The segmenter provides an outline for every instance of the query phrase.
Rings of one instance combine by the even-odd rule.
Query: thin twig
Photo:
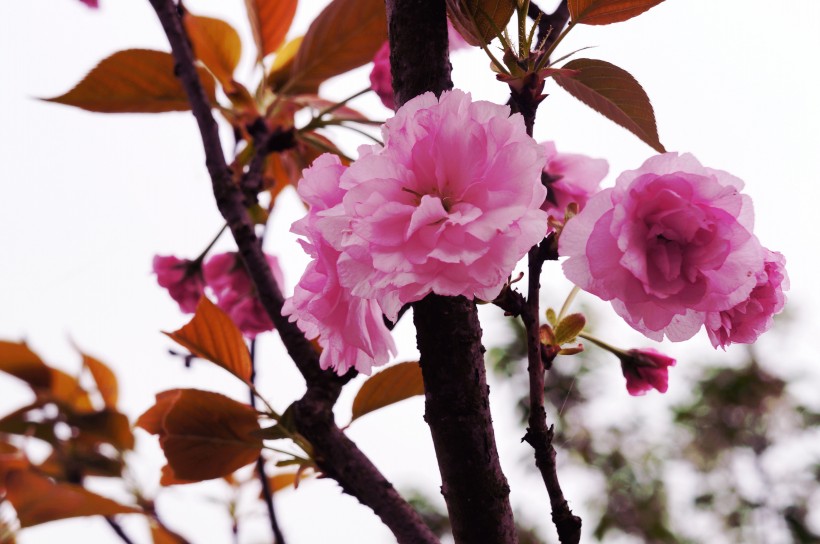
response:
[[[104,519],[121,540],[126,544],[134,544],[134,542],[124,531],[122,527],[113,517],[109,516],[105,516]]]

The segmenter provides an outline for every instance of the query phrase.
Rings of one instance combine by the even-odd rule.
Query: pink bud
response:
[[[664,355],[651,348],[633,349],[619,356],[629,395],[637,396],[642,395],[654,388],[664,394],[668,388],[668,367],[676,365],[675,359]]]
[[[180,259],[174,256],[162,256],[156,255],[153,260],[153,271],[157,276],[157,281],[160,286],[167,289],[172,299],[178,303],[181,310],[185,313],[194,313],[198,302],[204,291],[204,282],[200,264],[186,259]]]

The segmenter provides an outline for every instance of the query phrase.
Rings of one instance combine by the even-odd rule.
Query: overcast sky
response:
[[[76,0],[6,0],[0,4],[0,150],[0,339],[25,340],[51,364],[73,372],[80,366],[68,339],[112,365],[120,376],[123,409],[134,418],[151,405],[156,392],[175,387],[213,388],[244,400],[246,393],[220,370],[201,365],[189,372],[166,354],[171,342],[158,331],[176,329],[187,320],[149,274],[154,253],[195,257],[222,225],[213,201],[194,120],[187,112],[158,115],[99,115],[36,100],[64,93],[101,59],[118,50],[135,47],[169,49],[148,1],[101,0],[101,11],[92,11]],[[765,346],[783,362],[778,371],[787,376],[808,375],[801,393],[817,392],[816,337],[818,326],[820,252],[817,248],[820,107],[817,101],[820,1],[798,0],[776,3],[759,0],[670,0],[634,20],[614,26],[578,28],[560,47],[559,55],[590,45],[597,47],[579,54],[604,59],[630,71],[643,85],[654,104],[661,140],[669,150],[693,152],[705,166],[727,170],[745,180],[756,209],[756,231],[763,244],[786,255],[791,279],[790,310],[798,323],[786,346]],[[436,494],[439,478],[419,398],[359,421],[348,432],[399,487],[414,485]],[[536,124],[536,138],[556,140],[559,150],[582,153],[610,160],[609,186],[621,170],[636,168],[653,153],[650,148],[550,84]],[[282,524],[294,542],[390,542],[390,536],[370,512],[339,492],[336,483],[323,480],[277,498]],[[546,495],[539,485],[528,485],[519,461],[530,453],[517,440],[523,432],[510,424],[512,391],[495,383],[493,402],[502,460],[512,483],[514,504],[547,528]],[[206,485],[167,490],[160,500],[170,524],[197,542],[227,541],[229,524],[216,507],[195,497],[220,495],[220,488]],[[261,339],[260,387],[277,409],[283,409],[304,390],[300,376],[282,354],[277,337]],[[286,230],[300,212],[298,200],[289,192],[276,212],[265,247],[286,263],[287,290],[292,289],[307,261]],[[481,51],[458,52],[453,59],[455,84],[477,97],[505,103],[507,90],[495,80]],[[97,520],[49,524],[22,532],[21,544],[72,540],[65,535],[83,535],[93,542],[115,541],[111,531]],[[185,5],[194,12],[224,18],[249,38],[242,0],[188,0]],[[140,432],[136,479],[153,493],[162,459],[154,439]],[[626,397],[616,365],[612,364],[613,410],[648,411],[662,402],[657,394],[638,399]],[[338,100],[368,85],[368,67],[323,86],[323,93]],[[0,376],[0,413],[8,412],[28,399],[25,389]],[[546,271],[545,304],[559,307],[568,287],[557,270]],[[301,4],[291,36],[301,35],[325,1]],[[401,361],[417,358],[409,318],[398,329]],[[263,541],[265,521],[261,507],[241,535],[242,543]],[[663,346],[685,363],[686,354],[709,348],[706,335],[699,335],[684,346]],[[379,118],[389,114],[372,95],[353,104]],[[641,337],[618,323],[611,328],[627,348],[642,342]],[[347,423],[352,392],[347,390],[336,413],[340,423]],[[126,524],[141,542],[148,537],[138,518]],[[483,329],[491,331],[502,317],[488,309]],[[238,79],[249,75],[251,50],[247,46]],[[218,247],[232,249],[227,236]],[[674,377],[668,395],[676,395]]]

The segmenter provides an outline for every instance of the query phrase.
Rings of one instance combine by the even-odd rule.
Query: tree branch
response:
[[[216,122],[211,112],[211,107],[195,68],[195,59],[173,0],[149,0],[156,12],[171,45],[176,65],[175,70],[184,88],[200,131],[217,206],[231,230],[243,261],[263,306],[275,325],[285,346],[307,383],[307,393],[295,406],[294,415],[297,428],[314,446],[319,468],[336,479],[342,487],[374,511],[394,533],[400,543],[434,543],[438,540],[425,525],[418,514],[395,490],[358,448],[336,427],[332,414],[332,408],[342,387],[355,373],[339,376],[320,368],[318,355],[299,328],[282,315],[283,296],[272,275],[245,207],[243,191],[234,181],[222,151]]]
[[[486,380],[481,333],[475,304],[463,297],[444,297],[432,294],[413,305],[425,394],[425,419],[430,427],[442,480],[442,493],[446,501],[454,537],[456,543],[516,543],[517,537],[509,497],[509,487],[500,466],[489,407],[489,390]],[[387,11],[394,93],[399,106],[417,95],[430,91],[437,95],[452,88],[448,50],[445,4],[443,0],[387,0]]]

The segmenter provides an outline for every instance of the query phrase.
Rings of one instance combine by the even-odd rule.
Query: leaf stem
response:
[[[561,320],[566,314],[575,298],[580,291],[580,288],[577,286],[573,286],[573,288],[568,295],[563,304],[557,317],[557,322],[560,322]]]

